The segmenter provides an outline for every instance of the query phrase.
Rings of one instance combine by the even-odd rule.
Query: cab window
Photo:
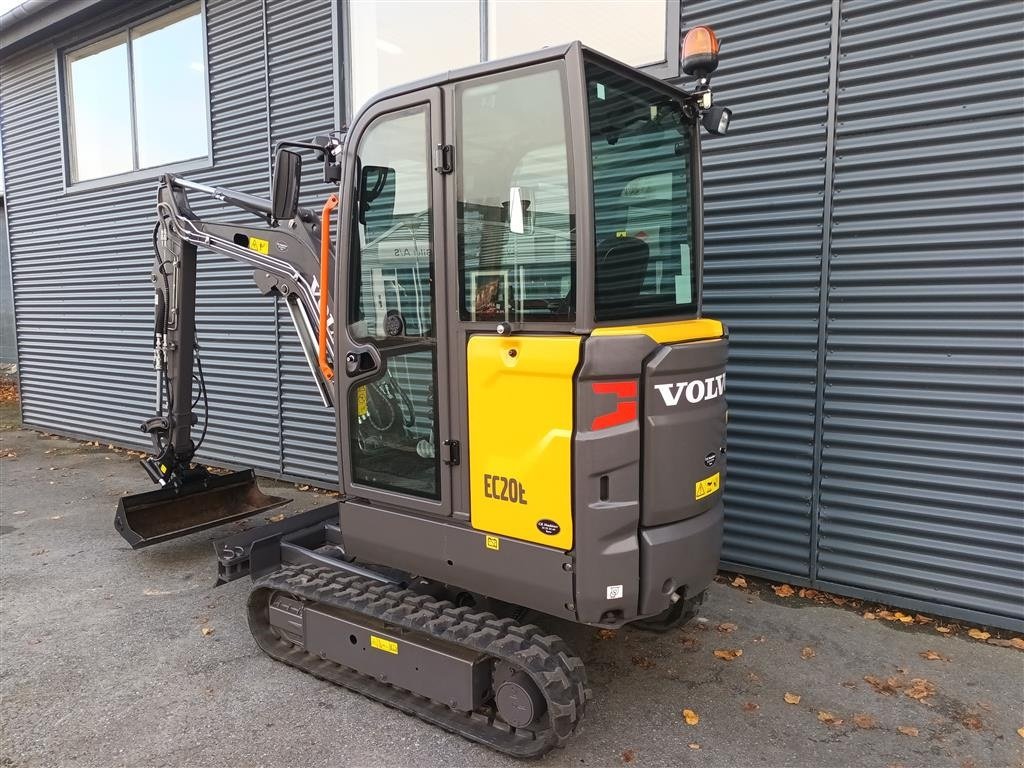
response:
[[[665,92],[589,61],[586,66],[595,230],[596,320],[620,320],[692,314],[696,310],[697,290],[695,266],[691,161],[694,121],[686,116],[681,102]]]
[[[458,123],[456,170],[457,176],[457,224],[461,318],[470,321],[565,321],[573,319],[575,298],[573,287],[575,265],[573,200],[568,149],[564,75],[559,67],[545,65],[516,73],[464,84],[457,89]]]

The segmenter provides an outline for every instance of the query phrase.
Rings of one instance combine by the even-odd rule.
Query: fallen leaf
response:
[[[636,754],[634,750],[628,749],[622,752],[621,759],[623,763],[628,763],[632,762],[635,758]]]
[[[784,699],[786,703],[795,705],[800,703],[802,697],[797,694],[787,692],[784,695]]]
[[[691,742],[687,745],[689,749],[693,750],[697,750],[701,749],[701,745],[695,742]]]
[[[866,714],[854,714],[853,721],[858,728],[865,729],[872,729],[877,727],[877,724],[873,716]]]
[[[655,662],[648,657],[644,656],[633,656],[632,661],[633,665],[641,667],[643,669],[650,669],[655,666]]]
[[[714,656],[722,660],[730,661],[742,655],[742,649],[718,649],[714,650]]]
[[[815,650],[811,647],[804,647],[801,651],[801,657],[806,660],[813,658],[817,655],[816,654]]]
[[[682,716],[686,724],[690,726],[696,726],[699,722],[699,717],[696,712],[690,709],[682,709]]]
[[[907,615],[900,612],[895,612],[894,619],[902,623],[912,623],[914,620],[912,616]]]
[[[961,719],[961,724],[966,728],[970,730],[982,730],[983,724],[980,716],[974,713],[966,713]]]
[[[1015,648],[1020,650],[1024,650],[1024,641],[1020,638],[1005,639],[995,638],[991,638],[986,641],[989,644],[1009,648]]]
[[[208,637],[214,633],[214,629],[213,628],[205,626],[201,628],[201,632],[204,637]]]
[[[943,661],[948,662],[949,658],[934,650],[926,650],[919,653],[920,657],[926,660],[935,661]]]
[[[301,484],[296,486],[297,489],[301,491],[306,491],[310,490],[310,486],[306,484]]]
[[[875,613],[869,611],[862,614],[862,617],[867,620],[875,620],[877,617]]]
[[[679,644],[682,646],[684,651],[691,652],[697,650],[698,646],[698,642],[695,638],[687,637],[682,637],[678,639]]]
[[[743,711],[748,712],[753,712],[759,710],[759,704],[752,702],[745,702],[742,707]]]
[[[1018,735],[1022,738],[1024,738],[1024,727],[1022,727],[1017,729],[1017,731]]]
[[[987,640],[991,637],[990,633],[975,628],[971,628],[967,634],[972,638],[979,640]]]
[[[926,679],[917,679],[911,680],[911,686],[904,690],[905,695],[916,700],[920,701],[934,694],[936,690],[935,685]]]
[[[898,692],[901,688],[900,681],[895,677],[889,677],[885,681],[873,676],[866,676],[863,678],[878,694],[888,695],[892,695]]]
[[[601,640],[609,640],[615,638],[617,633],[616,630],[606,629],[599,629],[597,633],[597,637]]]
[[[266,518],[267,521],[273,523],[279,522],[283,520],[285,516],[284,513],[279,513],[274,515],[273,515]]]
[[[894,613],[884,609],[876,612],[879,617],[888,621],[895,621],[896,617]]]
[[[932,618],[925,616],[921,614],[915,614],[914,619],[916,623],[924,624],[931,623],[934,621]]]
[[[785,598],[789,597],[795,594],[795,590],[788,584],[781,584],[783,585],[773,586],[772,588],[774,592],[778,597]]]
[[[817,717],[820,721],[830,725],[842,725],[843,720],[836,718],[832,713],[825,711],[818,711]]]
[[[896,729],[898,732],[906,736],[915,737],[919,736],[919,732],[918,728],[911,726],[898,726]]]
[[[739,627],[734,623],[726,622],[718,625],[717,628],[718,631],[724,633],[730,633],[735,631]]]
[[[950,627],[942,626],[936,626],[935,628],[937,632],[944,634],[948,634],[952,632],[952,630]]]
[[[801,588],[798,593],[799,597],[807,599],[813,599],[819,596],[820,593],[817,590],[805,588]]]
[[[748,586],[745,578],[741,576],[737,576],[730,584],[734,587],[741,588],[745,588]]]

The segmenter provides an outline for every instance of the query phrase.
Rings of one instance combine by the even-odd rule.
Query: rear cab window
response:
[[[592,62],[585,63],[590,134],[595,234],[595,312],[597,321],[694,316],[698,298],[694,240],[694,206],[692,160],[694,121],[685,114],[681,100],[649,85]]]

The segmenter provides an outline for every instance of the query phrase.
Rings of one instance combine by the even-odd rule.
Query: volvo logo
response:
[[[724,394],[725,373],[705,379],[698,379],[670,384],[660,384],[654,385],[662,397],[667,406],[676,406],[684,396],[687,401],[694,404],[714,399]]]

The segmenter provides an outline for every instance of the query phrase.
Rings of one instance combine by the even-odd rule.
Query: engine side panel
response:
[[[511,336],[475,335],[469,339],[467,350],[470,498],[471,524],[475,529],[568,551],[573,545],[572,486],[572,455],[574,376],[581,352],[579,336]]]

